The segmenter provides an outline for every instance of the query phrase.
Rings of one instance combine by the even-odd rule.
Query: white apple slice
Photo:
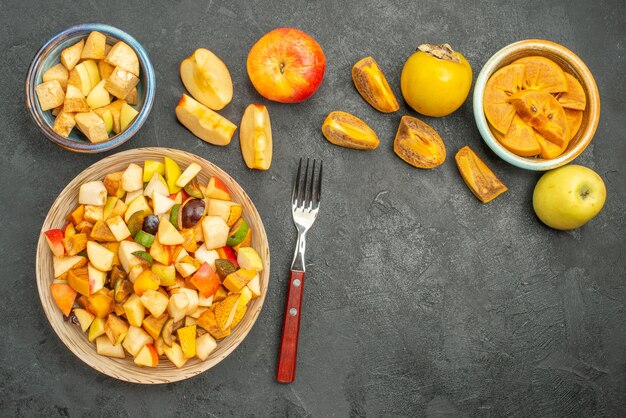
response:
[[[189,301],[185,293],[175,293],[170,296],[167,309],[170,316],[174,322],[181,320],[185,317],[189,305]]]
[[[135,200],[135,199],[143,194],[143,190],[142,189],[126,193],[125,197],[124,202],[127,206]],[[120,189],[121,191],[121,187],[120,185]]]
[[[176,229],[169,220],[167,216],[161,216],[157,233],[157,237],[161,244],[166,245],[178,245],[184,243],[184,238]]]
[[[101,81],[98,68],[96,61],[92,60],[84,60],[81,64],[85,66],[90,79],[91,90]]]
[[[91,294],[92,294],[103,288],[107,277],[106,273],[94,267],[93,263],[89,263],[88,266],[89,290]]]
[[[112,269],[114,257],[114,253],[105,247],[98,243],[94,241],[87,241],[87,254],[89,259],[93,266],[99,270],[104,272],[109,271]]]
[[[209,181],[205,189],[204,193],[206,198],[216,199],[230,201],[231,197],[230,193],[228,189],[222,181],[218,177],[213,176]]]
[[[214,271],[215,269],[215,260],[221,258],[216,250],[211,250],[207,249],[206,245],[203,244],[195,251],[194,256],[195,258],[203,263],[208,263]]]
[[[258,273],[254,278],[247,283],[247,287],[249,288],[252,293],[253,298],[257,298],[261,296],[261,294],[260,279]]]
[[[126,129],[132,122],[139,113],[136,109],[126,103],[122,105],[120,116],[120,125],[122,131]]]
[[[136,164],[131,163],[124,172],[121,181],[122,189],[128,192],[134,191],[138,190],[143,189],[143,171],[142,167]]]
[[[195,51],[193,55],[183,61],[180,66],[180,73],[181,79],[185,87],[196,100],[211,109],[215,110],[219,110],[223,108],[232,101],[233,93],[233,86],[232,79],[227,67],[217,56],[207,49],[200,48]]]
[[[175,201],[165,196],[158,192],[155,192],[153,196],[153,200],[154,214],[158,216],[166,213],[175,205]]]
[[[147,310],[156,318],[160,317],[167,308],[169,303],[169,298],[160,292],[150,289],[146,290],[140,298],[142,303]]]
[[[218,346],[214,338],[208,333],[206,333],[196,339],[196,355],[200,360],[205,361],[213,350]]]
[[[121,241],[131,236],[131,233],[127,225],[124,221],[121,216],[117,215],[108,219],[105,221],[117,241]]]
[[[178,368],[183,367],[187,360],[184,357],[184,355],[180,345],[174,342],[170,348],[166,345],[163,347],[165,354],[172,363]]]
[[[155,192],[164,196],[169,196],[169,190],[167,184],[165,180],[161,174],[155,172],[143,191],[143,195],[147,197],[152,197]]]
[[[180,187],[184,187],[203,169],[199,165],[195,163],[191,163],[180,176],[176,181],[176,186]]]
[[[140,65],[137,55],[131,47],[122,41],[118,41],[110,50],[105,58],[105,62],[114,66],[118,66],[130,72],[138,77]]]
[[[184,257],[189,256],[189,254],[183,247],[179,252],[179,253],[174,261],[178,262],[184,258]]]
[[[229,232],[229,228],[225,221],[221,217],[215,216],[205,216],[202,222],[202,225],[205,241],[204,245],[208,251],[226,246]]]
[[[185,313],[187,315],[194,313],[198,309],[199,303],[199,295],[197,291],[192,289],[186,288],[175,288],[177,289],[172,289],[171,293],[172,295],[182,293],[186,295],[188,303]]]
[[[226,222],[230,219],[231,206],[237,205],[237,203],[229,201],[222,200],[216,199],[208,199],[207,205],[207,209],[206,214],[212,216],[217,216],[221,218]]]
[[[54,277],[58,278],[78,264],[83,262],[85,258],[81,256],[71,256],[59,257],[53,256],[53,265]]]
[[[133,241],[124,240],[120,242],[118,253],[118,257],[125,271],[129,273],[134,266],[141,264],[141,260],[136,257],[131,253],[138,251],[146,251],[145,247]]]
[[[87,69],[84,63],[80,63],[71,70],[69,74],[68,83],[75,86],[80,89],[84,97],[88,95],[92,87],[91,82],[91,78]]]
[[[106,202],[107,196],[107,191],[105,186],[102,181],[90,181],[92,182],[83,183],[80,187],[78,200],[79,204],[88,205],[93,205],[104,206]]]
[[[154,342],[153,338],[148,335],[142,328],[131,325],[125,338],[122,344],[123,348],[127,351],[134,357],[138,354],[141,349],[147,344],[151,344]]]
[[[214,145],[223,146],[229,144],[235,131],[237,126],[225,118],[185,94],[183,94],[176,108],[176,114],[179,121],[196,136],[204,141]]]
[[[87,97],[86,101],[89,107],[94,109],[109,105],[111,101],[111,97],[106,89],[104,88],[105,80],[102,80],[92,89]],[[111,127],[112,125],[112,118],[111,120]]]
[[[192,275],[197,269],[197,267],[192,264],[184,262],[175,262],[175,267],[178,273],[184,278],[186,278]]]
[[[73,311],[79,322],[83,332],[86,332],[95,318],[95,315],[85,309],[79,308],[75,308]]]
[[[212,295],[207,298],[203,297],[202,294],[198,294],[198,307],[199,305],[198,311],[200,308],[201,307],[210,307],[213,303],[213,295]]]
[[[97,352],[100,355],[114,358],[118,358],[122,359],[125,358],[125,353],[122,344],[118,344],[116,345],[112,344],[108,337],[105,334],[95,339]]]

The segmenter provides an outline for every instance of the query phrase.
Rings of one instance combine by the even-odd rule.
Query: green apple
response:
[[[533,195],[533,206],[536,214],[543,223],[552,228],[562,230],[569,230],[579,228],[593,218],[601,211],[606,199],[606,189],[602,178],[595,172],[587,167],[576,165],[567,165],[545,173],[536,184]]]

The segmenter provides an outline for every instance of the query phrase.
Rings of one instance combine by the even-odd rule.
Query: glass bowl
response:
[[[26,105],[33,120],[42,133],[52,142],[71,151],[85,153],[96,153],[110,150],[126,142],[139,130],[146,120],[152,108],[154,100],[156,83],[154,69],[145,50],[137,40],[125,32],[112,26],[94,23],[74,26],[60,32],[47,41],[36,54],[30,66],[25,80],[26,98]],[[107,36],[107,44],[113,44],[120,40],[131,46],[138,56],[140,67],[140,80],[137,86],[138,96],[138,105],[134,106],[139,112],[133,122],[123,131],[104,142],[92,143],[77,129],[73,129],[68,138],[62,137],[51,128],[55,118],[50,111],[42,111],[34,88],[42,82],[42,75],[46,70],[60,62],[60,53],[66,48],[87,37],[91,31],[98,31]]]

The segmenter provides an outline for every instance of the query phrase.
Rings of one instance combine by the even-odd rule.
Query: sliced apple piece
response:
[[[160,219],[157,235],[158,240],[164,245],[178,245],[184,243],[184,238],[176,229],[171,223],[166,215],[162,215]]]
[[[75,299],[78,293],[72,287],[67,284],[61,283],[52,283],[50,286],[50,291],[53,299],[61,311],[65,316],[69,316]]]
[[[154,172],[149,180],[147,185],[143,190],[143,194],[144,196],[152,198],[155,193],[160,194],[164,196],[169,196],[169,190],[166,181],[160,173]],[[144,180],[145,178],[145,172],[144,174]]]
[[[202,167],[195,163],[191,163],[181,174],[176,181],[176,186],[180,187],[184,187],[202,171]]]
[[[94,315],[85,309],[79,308],[75,308],[73,311],[79,322],[83,332],[87,332],[91,324],[95,318],[95,315]]]
[[[228,189],[222,181],[218,177],[213,176],[209,181],[205,189],[204,194],[206,198],[223,200],[230,201],[231,197],[230,193]]]
[[[124,240],[120,242],[118,253],[118,257],[121,263],[124,270],[129,273],[134,266],[142,264],[140,260],[131,253],[139,251],[146,251],[145,247],[133,241]]]
[[[139,78],[130,72],[118,66],[113,71],[106,80],[104,88],[112,95],[120,99],[125,99],[133,89],[139,82]]]
[[[35,87],[35,89],[41,109],[44,111],[56,108],[64,103],[65,93],[62,88],[61,83],[57,80],[52,80],[40,84]]]
[[[60,83],[63,90],[66,89],[69,77],[69,71],[60,63],[53,66],[46,70],[42,76],[42,80],[44,83],[49,81],[56,80]]]
[[[69,47],[64,49],[61,53],[61,58],[60,56],[61,64],[70,72],[76,65],[79,62],[85,42],[85,40],[83,39],[75,44]]]
[[[134,120],[139,113],[137,110],[125,102],[122,106],[120,116],[120,127],[123,132]]]
[[[178,368],[183,367],[187,360],[184,356],[183,352],[179,344],[173,342],[171,348],[166,345],[163,347],[165,354],[170,361]]]
[[[115,68],[116,67],[111,65],[102,60],[97,61],[100,78],[102,80],[106,80],[111,74]]]
[[[117,134],[121,132],[121,108],[126,102],[123,100],[116,100],[108,105],[100,108],[94,109],[93,111],[102,117],[103,113],[110,111],[113,119],[113,132]]]
[[[103,107],[108,105],[111,101],[111,97],[108,92],[104,87],[106,81],[102,80],[92,89],[87,97],[86,101],[90,108],[94,109]],[[112,114],[111,116],[111,131],[112,129]]]
[[[170,210],[175,203],[175,201],[157,192],[155,192],[153,196],[153,200],[154,212],[155,215],[160,215],[164,214]]]
[[[88,59],[101,60],[105,58],[106,35],[103,34],[97,31],[92,31],[88,36],[85,43],[83,47],[80,55],[81,59]]]
[[[123,68],[138,77],[139,75],[140,67],[138,58],[134,50],[128,45],[122,41],[119,41],[112,46],[105,59],[105,62],[115,66]]]
[[[104,325],[105,327],[106,319],[104,318],[100,318],[96,317],[92,322],[90,326],[88,334],[88,338],[90,342],[93,342],[102,335],[106,339],[109,344],[108,338],[105,334]]]
[[[92,87],[90,75],[84,63],[80,63],[73,68],[70,72],[68,80],[68,85],[73,85],[81,90],[84,97],[88,95]]]
[[[133,293],[127,300],[123,305],[123,308],[127,319],[130,325],[137,327],[141,327],[145,316],[145,308],[141,301],[140,297]]]
[[[163,162],[150,160],[144,160],[144,168],[143,172],[144,174],[143,181],[148,182],[151,180],[155,173],[159,174],[164,177],[165,173],[165,166]]]
[[[223,146],[229,144],[236,129],[236,125],[217,113],[188,96],[183,94],[176,108],[176,115],[181,124],[191,131],[193,134],[204,141],[214,145]]]
[[[241,150],[243,158],[247,166],[252,169],[266,170],[270,168],[272,157],[272,134],[269,114],[266,106],[258,104],[251,104],[246,109],[241,120],[239,133]]]
[[[257,298],[261,296],[261,292],[260,279],[258,273],[253,279],[248,282],[247,287],[251,291],[252,295],[252,298]]]
[[[238,250],[237,256],[237,262],[241,268],[250,270],[259,271],[263,270],[263,266],[262,261],[259,255],[254,248],[250,247],[243,247]]]
[[[114,358],[118,358],[122,359],[125,358],[125,354],[122,344],[113,345],[106,335],[101,335],[95,339],[97,353],[100,355]]]
[[[207,250],[212,250],[223,247],[226,245],[230,228],[222,218],[217,216],[205,216],[202,222],[202,225],[205,241],[204,245]]]
[[[122,176],[121,183],[122,189],[128,192],[134,191],[138,190],[143,189],[143,172],[142,167],[136,164],[131,163],[124,172]]]
[[[63,245],[64,233],[61,229],[50,229],[52,230],[45,231],[44,235],[48,245],[54,256],[58,257],[62,257],[65,253],[65,249]]]
[[[93,143],[100,143],[108,140],[109,138],[104,121],[94,112],[89,112],[87,113],[76,113],[75,118],[76,124],[80,131]]]
[[[152,289],[147,289],[140,298],[144,306],[151,314],[153,316],[157,318],[161,316],[166,310],[168,306],[169,300],[167,296],[160,292]]]
[[[88,274],[89,290],[89,294],[85,295],[88,296],[96,292],[103,288],[106,280],[107,276],[106,272],[99,270],[91,263],[89,263],[87,268]]]
[[[108,338],[112,344],[117,345],[121,344],[125,338],[128,332],[129,328],[129,324],[124,320],[113,314],[109,314],[105,323],[105,333]]]
[[[73,114],[62,111],[57,114],[57,115],[53,123],[52,129],[57,133],[65,138],[69,137],[70,134],[76,123],[75,119]]]
[[[88,257],[90,261],[94,267],[101,271],[111,271],[113,264],[114,253],[103,246],[94,241],[89,241],[87,244],[87,251]]]
[[[84,205],[105,205],[107,197],[107,189],[102,181],[92,181],[84,183],[80,186],[78,200],[79,204]]]
[[[164,173],[170,194],[178,193],[181,189],[180,187],[176,186],[176,182],[182,173],[179,165],[172,159],[168,157],[164,157]]]
[[[121,345],[134,357],[135,357],[146,344],[153,344],[154,340],[140,327],[138,327],[131,325],[128,330],[128,332]]]
[[[231,76],[226,65],[215,54],[205,48],[200,48],[195,51],[193,55],[182,61],[180,68],[180,73],[181,79],[185,87],[196,100],[212,110],[219,110],[223,108],[232,101],[233,93],[233,85]]]
[[[167,309],[170,317],[176,322],[183,319],[187,313],[189,305],[189,300],[186,294],[184,293],[175,293],[170,296]]]
[[[206,211],[207,215],[222,217],[221,218],[225,221],[229,227],[233,226],[235,223],[241,216],[243,212],[243,207],[237,203],[215,199],[209,199]]]
[[[53,264],[54,278],[60,278],[71,269],[74,268],[86,265],[87,259],[84,257],[75,255],[77,256],[66,256],[61,258],[59,257],[53,257]]]
[[[225,330],[229,328],[235,318],[235,314],[238,307],[238,303],[240,296],[239,294],[233,294],[228,296],[223,300],[215,305],[215,309],[214,310],[217,323],[221,330]]]
[[[143,215],[146,216],[152,213],[152,211],[146,199],[142,194],[142,190],[140,189],[136,191],[138,192],[138,196],[131,201],[128,205],[124,217],[125,222],[128,224],[133,214],[142,211]],[[133,191],[128,193],[134,193]]]
[[[86,69],[90,79],[90,85],[92,89],[101,81],[98,66],[95,60],[86,60],[82,61],[80,65],[84,65]]]
[[[131,235],[130,231],[121,216],[118,215],[113,217],[106,220],[106,223],[117,241],[121,241],[127,238]]]
[[[67,86],[66,94],[65,95],[63,112],[72,113],[85,113],[90,111],[89,105],[85,99],[85,97],[82,92],[79,88],[71,84]]]
[[[107,134],[110,134],[113,130],[113,125],[114,123],[112,114],[110,110],[108,110],[103,113],[99,115],[105,123],[105,127]]]
[[[214,338],[208,333],[199,336],[196,340],[196,355],[200,360],[205,361],[213,350],[218,346]]]
[[[134,362],[137,366],[144,367],[156,367],[159,363],[159,359],[157,351],[153,344],[146,344],[139,352],[135,358]]]
[[[207,249],[206,245],[202,244],[196,251],[193,256],[198,260],[203,263],[207,263],[215,271],[215,261],[220,257],[217,251],[213,249],[211,250]]]

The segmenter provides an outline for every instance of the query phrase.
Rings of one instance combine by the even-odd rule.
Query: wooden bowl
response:
[[[574,160],[589,144],[593,138],[600,118],[600,95],[594,77],[588,68],[580,58],[570,50],[559,44],[544,40],[524,40],[506,46],[491,57],[483,67],[476,81],[473,98],[473,109],[476,122],[481,135],[489,147],[499,156],[510,164],[524,169],[540,171],[550,170],[567,164]],[[582,124],[578,132],[561,155],[553,159],[544,159],[536,157],[523,157],[513,154],[501,145],[489,128],[483,108],[483,97],[486,84],[490,77],[499,69],[524,56],[545,56],[558,64],[562,69],[575,77],[581,84],[587,97],[587,104],[583,114]]]
[[[266,233],[260,216],[251,200],[238,183],[225,172],[212,163],[187,152],[165,148],[141,148],[122,152],[103,159],[84,170],[68,184],[53,203],[43,224],[37,245],[36,272],[38,290],[43,310],[56,333],[69,350],[91,367],[111,377],[129,382],[145,384],[160,384],[183,380],[192,377],[209,369],[224,359],[242,342],[253,326],[261,310],[268,287],[270,267],[270,255]],[[88,181],[99,180],[109,173],[123,170],[131,163],[143,164],[145,159],[161,159],[166,156],[176,161],[183,169],[193,162],[199,164],[203,169],[198,178],[204,184],[214,175],[221,179],[230,190],[233,200],[243,205],[243,215],[253,232],[252,246],[256,249],[262,259],[264,268],[260,275],[262,296],[251,301],[245,316],[229,336],[219,342],[217,347],[204,362],[196,358],[188,360],[184,367],[178,369],[168,360],[162,357],[158,366],[153,368],[142,368],[135,365],[132,358],[116,359],[98,355],[94,344],[89,342],[86,334],[77,326],[64,320],[63,315],[52,298],[49,287],[53,280],[52,255],[42,232],[55,228],[62,228],[65,223],[65,216],[76,207],[80,185]]]

